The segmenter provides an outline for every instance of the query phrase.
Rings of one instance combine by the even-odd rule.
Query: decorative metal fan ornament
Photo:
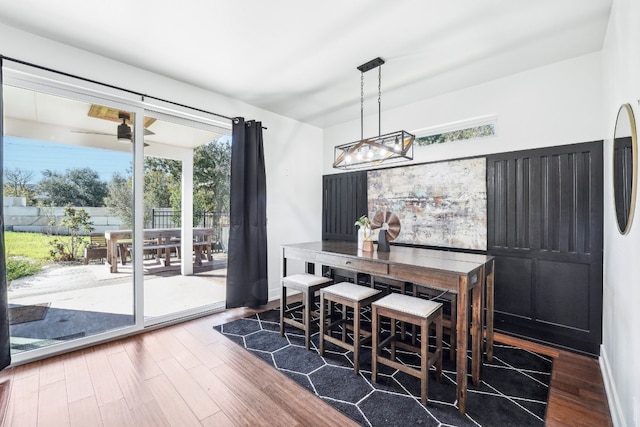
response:
[[[395,240],[401,231],[400,221],[397,215],[389,211],[377,211],[371,221],[371,229],[379,229],[378,248],[377,250],[383,252],[389,252],[390,250],[389,242]]]

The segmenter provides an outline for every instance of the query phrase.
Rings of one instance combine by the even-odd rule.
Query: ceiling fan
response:
[[[72,130],[71,133],[79,133],[96,135],[113,136],[117,137],[118,141],[123,142],[132,142],[133,138],[131,127],[126,123],[130,121],[131,116],[129,112],[97,105],[92,105],[89,111],[88,116],[118,122],[122,119],[122,123],[118,125],[116,133],[111,133],[96,131]],[[151,118],[145,118],[144,125],[144,136],[154,135],[155,133],[147,128],[156,120]]]

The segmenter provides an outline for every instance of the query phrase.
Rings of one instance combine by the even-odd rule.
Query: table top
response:
[[[144,229],[144,237],[147,238],[173,237],[178,238],[181,236],[182,228],[170,228],[168,229]],[[129,229],[124,229],[122,230],[108,230],[104,232],[106,239],[124,239],[131,238],[133,231]],[[193,227],[193,236],[204,236],[213,233],[213,228]]]
[[[462,274],[471,274],[479,268],[493,260],[492,256],[477,254],[398,246],[392,246],[390,252],[380,252],[376,250],[369,252],[358,250],[356,242],[334,241],[319,241],[303,243],[283,245],[286,257],[294,257],[296,251],[312,253],[322,253],[365,261],[412,268],[435,270],[449,273]]]

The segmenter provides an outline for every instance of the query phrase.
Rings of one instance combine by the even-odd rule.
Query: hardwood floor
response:
[[[355,423],[274,369],[266,368],[262,361],[248,352],[240,351],[237,346],[212,329],[213,325],[248,315],[254,311],[246,309],[236,309],[33,363],[0,371],[0,401],[8,401],[4,414],[0,411],[3,426],[256,426],[351,426]],[[611,425],[598,364],[595,360],[521,341],[516,343],[555,357],[547,419],[548,426],[583,425]],[[500,341],[514,341],[507,336],[497,336]]]
[[[572,426],[592,426],[605,427],[613,425],[609,409],[603,381],[598,361],[595,359],[504,335],[496,333],[495,340],[503,343],[512,345],[554,358],[545,424],[549,427]]]

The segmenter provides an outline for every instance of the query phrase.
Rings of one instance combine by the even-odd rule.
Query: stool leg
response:
[[[282,287],[280,305],[280,336],[283,337],[284,335],[284,316],[286,308],[287,292],[287,288],[283,285]]]
[[[457,342],[457,333],[456,329],[457,323],[456,324],[457,316],[457,295],[453,295],[450,302],[451,306],[451,310],[450,332],[450,360],[456,360]]]
[[[345,342],[346,340],[346,334],[347,314],[347,308],[348,307],[343,304],[341,307],[342,311],[342,324],[341,322],[342,330],[342,341]]]
[[[396,320],[392,318],[389,318],[390,322],[390,331],[391,337],[393,337],[390,343],[391,349],[391,360],[396,360]]]
[[[304,320],[303,320],[305,327],[305,337],[306,349],[309,350],[310,348],[311,324],[311,305],[313,300],[313,296],[314,292],[310,292],[307,290],[304,294],[305,303],[304,310]]]
[[[443,332],[442,321],[442,312],[441,314],[442,309],[440,307],[440,314],[436,318],[435,324],[436,332],[436,350],[437,356],[436,363],[436,378],[439,383],[441,382],[442,364],[442,336]]]
[[[360,319],[361,305],[358,301],[355,305],[353,309],[354,311],[353,315],[354,319],[354,330],[353,332],[354,336],[353,340],[354,350],[354,370],[356,375],[360,374],[359,373],[359,369],[360,343]],[[346,313],[346,306],[345,311]]]
[[[320,346],[319,351],[321,356],[324,355],[324,338],[326,326],[326,319],[325,300],[322,290],[320,296],[320,321],[319,344]]]
[[[421,334],[421,347],[420,351],[421,355],[421,401],[424,406],[427,402],[428,390],[428,377],[429,373],[428,356],[428,346],[429,324],[426,318],[421,321],[421,328],[420,326]]]
[[[416,335],[417,329],[415,325],[413,324],[411,324],[411,332],[412,330],[411,344],[415,346],[416,344]],[[414,285],[413,290],[413,296],[415,297],[419,297],[418,287]]]
[[[379,341],[379,320],[377,307],[373,305],[372,310],[372,361],[371,359],[372,367],[372,380],[374,383],[377,382],[378,367],[377,358],[379,351],[378,347]]]

